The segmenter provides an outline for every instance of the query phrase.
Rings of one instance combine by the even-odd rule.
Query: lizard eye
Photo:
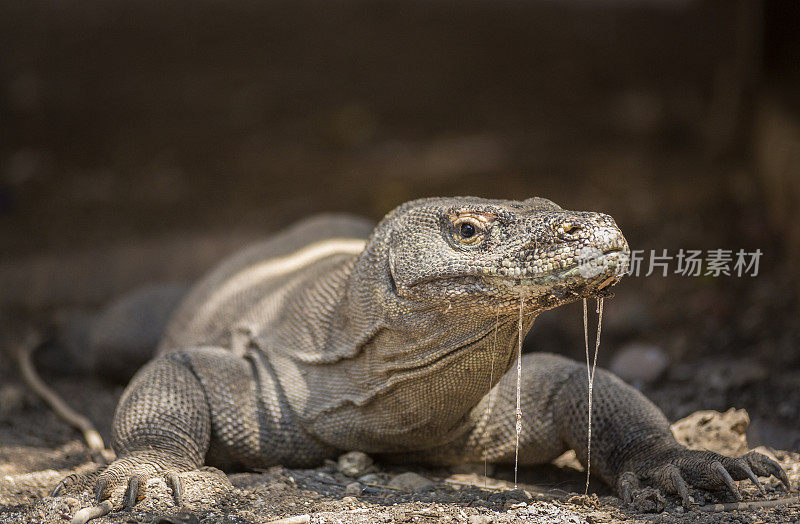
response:
[[[463,244],[475,244],[482,239],[485,228],[484,224],[474,217],[464,216],[466,217],[460,217],[454,221],[455,233],[456,240]]]

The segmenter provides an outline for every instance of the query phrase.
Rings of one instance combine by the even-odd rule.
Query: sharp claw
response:
[[[688,488],[685,482],[678,472],[673,473],[673,482],[675,482],[677,490],[681,498],[683,506],[688,509],[691,507],[691,499],[689,495]]]
[[[176,506],[182,506],[182,486],[178,474],[174,472],[170,472],[165,475],[167,485],[171,488],[173,496],[174,501]]]
[[[744,470],[748,477],[751,481],[757,488],[762,496],[766,497],[766,493],[763,487],[758,478],[752,470],[745,464],[743,466]]]
[[[79,510],[72,519],[70,524],[86,524],[89,520],[100,517],[109,513],[113,507],[109,500],[106,500],[97,505]]]
[[[741,496],[735,483],[728,471],[724,467],[721,463],[717,461],[712,464],[712,469],[716,471],[720,476],[723,481],[726,485],[737,501],[741,500]]]
[[[777,463],[768,457],[764,457],[768,472],[770,474],[774,476],[779,479],[788,492],[791,489],[788,477],[784,469]]]
[[[791,488],[787,474],[779,464],[770,458],[753,450],[744,457],[751,467],[755,469],[757,474],[767,476],[771,475],[779,479],[788,492]]]
[[[66,489],[68,483],[72,483],[77,477],[75,473],[69,475],[60,481],[50,493],[50,497],[56,497],[60,495],[62,491]]]
[[[682,477],[677,467],[672,466],[670,469],[669,475],[676,492],[678,493],[682,501],[684,508],[689,509],[691,505],[691,501],[686,483]]]
[[[632,499],[632,495],[630,487],[626,484],[620,484],[618,490],[620,498],[624,504],[629,504]]]
[[[51,492],[49,495],[51,498],[59,496],[61,492],[65,487],[64,480],[61,480],[55,487]]]
[[[138,499],[141,483],[141,477],[138,475],[132,475],[129,480],[127,488],[123,498],[123,511],[131,511],[135,505]]]
[[[749,465],[747,461],[742,458],[725,460],[723,465],[734,480],[740,480],[749,479],[758,490],[762,496],[766,497],[766,493],[762,485],[759,480],[757,475]]]
[[[107,484],[107,480],[103,478],[99,478],[95,491],[95,501],[98,506],[101,503],[106,490]]]
[[[631,488],[626,485],[621,488],[621,492],[623,503],[628,504],[632,502],[633,497]]]
[[[773,472],[773,475],[780,480],[788,492],[791,489],[788,477],[785,471],[779,465],[777,472]]]

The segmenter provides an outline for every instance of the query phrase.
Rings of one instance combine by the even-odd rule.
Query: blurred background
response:
[[[378,219],[400,202],[427,195],[469,195],[515,199],[542,195],[569,209],[604,211],[614,216],[634,249],[762,250],[757,277],[640,276],[623,279],[613,300],[607,302],[600,361],[643,389],[673,420],[701,408],[746,408],[752,417],[751,443],[800,450],[800,39],[800,3],[791,0],[503,1],[480,0],[224,1],[83,0],[78,1],[0,1],[0,309],[8,313],[72,319],[144,284],[193,280],[234,249],[313,213],[345,211]],[[556,351],[583,359],[582,309],[578,303],[543,315],[526,342],[526,350]]]

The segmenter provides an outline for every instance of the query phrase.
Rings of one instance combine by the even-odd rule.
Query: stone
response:
[[[625,381],[635,385],[652,383],[659,379],[667,369],[670,363],[669,358],[663,350],[657,346],[653,345],[635,342],[627,345],[622,348],[614,355],[609,366],[611,371]]]
[[[358,477],[358,481],[363,484],[382,484],[384,480],[382,476],[378,474],[374,473],[368,473],[368,474]]]
[[[413,472],[407,472],[395,476],[388,482],[387,486],[391,488],[410,492],[423,489],[431,486],[435,484],[433,481]]]
[[[357,482],[351,482],[345,486],[345,495],[352,497],[357,497],[361,495],[363,491],[361,484]]]
[[[750,421],[748,413],[744,410],[732,408],[724,413],[711,410],[698,411],[672,424],[671,429],[677,441],[690,449],[713,451],[726,456],[737,457],[747,452],[748,448],[746,437],[746,431]]]
[[[301,515],[283,518],[275,520],[269,521],[268,524],[306,524],[310,522],[311,518],[309,514]]]
[[[270,491],[286,491],[290,490],[290,486],[284,482],[277,480],[279,481],[276,481],[270,482],[269,487]]]
[[[584,467],[578,460],[576,454],[574,450],[568,450],[558,457],[552,461],[552,464],[558,467],[563,468],[569,468],[574,469],[578,471],[585,471]]]
[[[349,477],[359,477],[365,474],[370,466],[373,464],[373,459],[361,451],[351,451],[342,455],[338,458],[337,465],[338,468],[341,473]]]

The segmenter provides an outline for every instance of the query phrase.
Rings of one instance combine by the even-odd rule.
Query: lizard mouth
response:
[[[628,249],[614,247],[603,251],[590,259],[546,274],[533,277],[509,277],[505,276],[489,277],[490,281],[515,293],[537,296],[554,301],[566,301],[595,296],[610,296],[613,286],[619,282],[623,275],[627,272],[629,260],[629,253]]]
[[[599,284],[597,288],[598,291],[601,291],[609,289],[615,284],[615,277],[608,277],[608,278]]]
[[[613,287],[627,271],[630,255],[626,244],[618,244],[597,248],[591,247],[581,256],[573,256],[569,265],[552,270],[546,273],[520,274],[510,274],[506,271],[500,272],[493,270],[484,272],[466,273],[457,272],[450,275],[425,278],[402,287],[404,293],[409,293],[413,290],[420,296],[432,295],[440,296],[448,289],[444,282],[456,280],[472,292],[468,294],[474,301],[481,295],[493,300],[501,299],[504,303],[522,295],[526,296],[529,304],[536,304],[543,309],[548,309],[583,298],[611,296]],[[465,298],[463,294],[452,298]]]
[[[627,249],[617,248],[613,248],[603,252],[602,258],[612,273],[598,283],[596,289],[599,296],[604,296],[604,294],[610,294],[610,290],[621,278],[628,270],[630,258],[630,253]]]

